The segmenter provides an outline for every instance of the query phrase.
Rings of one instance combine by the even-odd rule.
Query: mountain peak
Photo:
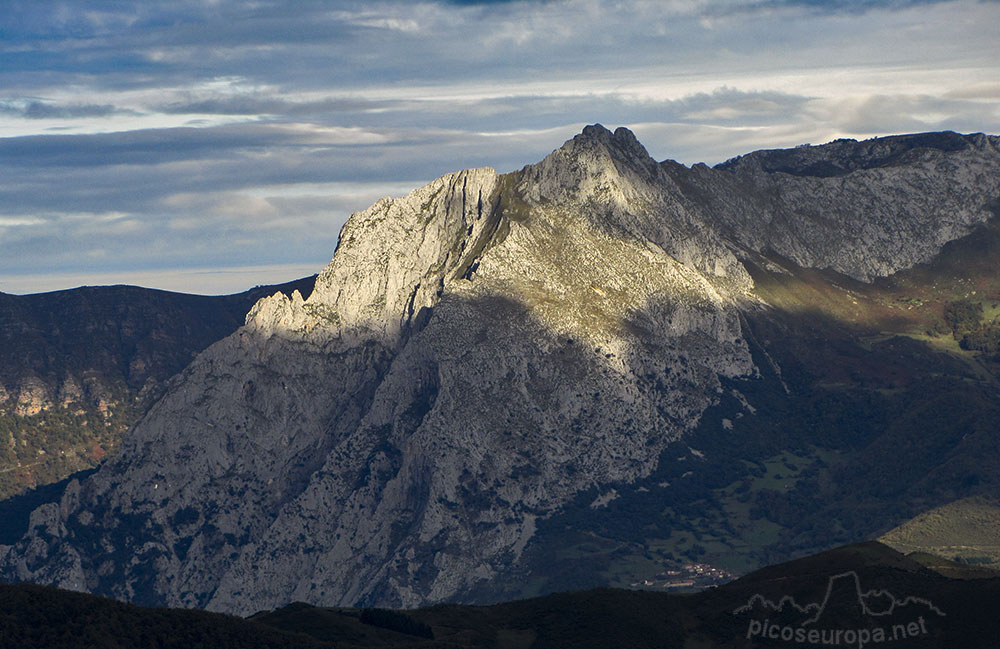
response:
[[[600,123],[596,123],[584,127],[584,128],[578,137],[593,138],[608,138],[612,136],[612,132],[601,124]]]
[[[521,188],[528,200],[560,202],[566,200],[578,200],[598,194],[616,196],[624,202],[626,194],[634,194],[637,185],[645,184],[657,176],[657,164],[632,132],[621,126],[613,132],[598,123],[585,127],[580,134],[567,141],[538,164],[527,166]]]
[[[588,150],[597,145],[606,149],[614,157],[620,157],[644,163],[652,160],[644,146],[640,143],[632,131],[624,127],[619,127],[613,132],[598,123],[584,127],[580,134],[564,144],[563,149],[578,150]]]

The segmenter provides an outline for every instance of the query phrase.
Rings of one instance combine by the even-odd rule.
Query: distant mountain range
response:
[[[223,296],[188,295],[131,286],[86,287],[24,296],[0,293],[0,500],[29,488],[62,480],[72,473],[96,466],[108,453],[114,451],[123,434],[162,393],[167,380],[211,344],[229,335],[244,323],[246,313],[259,298],[278,292],[311,291],[313,277],[278,286],[261,286],[239,294]]]
[[[756,647],[840,646],[911,646],[932,649],[994,649],[1000,623],[992,608],[1000,596],[1000,574],[967,575],[960,564],[953,564],[953,578],[944,577],[936,571],[944,562],[928,555],[908,558],[878,543],[848,546],[755,572],[737,581],[702,593],[684,596],[631,590],[603,589],[570,592],[482,607],[450,604],[404,611],[315,607],[300,602],[244,619],[192,610],[142,608],[92,596],[32,585],[0,585],[0,605],[5,613],[0,642],[23,649],[76,649],[80,647],[149,647],[186,649],[196,646],[228,647],[405,648],[575,649],[664,648],[742,649]],[[813,622],[772,609],[755,611],[745,605],[770,598],[787,602],[800,597],[823,615]],[[865,602],[858,591],[862,582],[869,591]],[[843,582],[843,598],[833,588]],[[805,639],[796,644],[796,633]]]
[[[994,343],[1000,331],[1000,138],[980,134],[930,133],[752,153],[714,167],[653,161],[631,132],[591,126],[538,163],[503,176],[488,168],[452,173],[403,198],[381,200],[345,224],[333,259],[308,292],[276,293],[255,303],[243,327],[203,351],[173,379],[97,473],[67,483],[58,500],[34,509],[24,538],[0,548],[0,575],[155,605],[196,607],[243,615],[287,605],[414,607],[440,602],[487,603],[566,590],[610,586],[671,590],[709,585],[720,576],[879,536],[923,512],[960,499],[996,497],[1000,489],[1000,376]],[[529,642],[511,628],[510,647]]]

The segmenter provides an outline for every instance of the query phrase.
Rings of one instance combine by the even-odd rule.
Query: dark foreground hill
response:
[[[690,595],[609,589],[570,592],[482,607],[447,604],[407,611],[315,607],[299,603],[252,616],[249,620],[198,611],[144,608],[92,596],[32,585],[0,586],[0,646],[28,649],[144,647],[149,648],[288,647],[556,649],[684,648],[719,649],[805,646],[995,649],[1000,625],[995,609],[1000,597],[998,573],[941,575],[923,564],[940,568],[948,562],[925,555],[918,562],[875,542],[841,548],[757,571],[725,586]]]
[[[223,296],[190,295],[131,286],[97,286],[28,295],[0,294],[0,501],[27,488],[54,483],[75,472],[96,466],[118,443],[122,435],[163,391],[166,380],[184,368],[195,355],[243,325],[246,313],[258,299],[278,291],[289,294],[294,290],[309,294],[315,277],[276,286],[259,286],[242,293]]]
[[[857,647],[868,646],[942,648],[963,647],[993,649],[1000,630],[995,608],[1000,601],[1000,573],[969,569],[924,554],[917,562],[877,542],[844,547],[756,571],[734,582],[699,593],[687,595],[608,589],[570,592],[483,607],[444,605],[404,612],[409,620],[397,619],[398,628],[415,624],[430,627],[439,646],[515,649],[581,648],[726,648],[826,646]],[[361,611],[345,609],[327,609],[295,604],[276,611],[253,616],[253,620],[279,628],[307,632],[315,638],[338,642],[358,642]],[[427,642],[413,635],[404,642],[398,637],[370,638],[368,646],[418,647]],[[952,579],[924,566],[955,568]]]
[[[284,632],[234,617],[192,610],[150,609],[84,594],[35,585],[0,585],[0,647],[7,649],[242,649],[292,649],[330,646],[303,635]]]

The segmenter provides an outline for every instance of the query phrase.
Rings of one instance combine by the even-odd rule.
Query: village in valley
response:
[[[650,577],[630,584],[632,588],[644,590],[674,591],[685,589],[697,590],[714,587],[730,581],[736,576],[724,569],[716,568],[706,563],[689,563],[674,569],[666,570]]]

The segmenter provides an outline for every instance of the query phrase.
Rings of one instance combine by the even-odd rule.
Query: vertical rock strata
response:
[[[309,297],[276,295],[258,301],[241,330],[200,354],[133,430],[120,454],[84,483],[71,485],[60,502],[35,511],[31,531],[18,545],[0,550],[2,577],[43,582],[147,603],[193,606],[244,614],[298,600],[333,605],[412,606],[448,598],[516,562],[533,535],[535,523],[588,486],[636,479],[651,472],[663,448],[693,426],[720,390],[719,378],[756,374],[740,325],[740,311],[761,308],[741,257],[770,249],[804,266],[830,268],[865,281],[925,260],[987,218],[998,193],[1000,158],[994,137],[957,136],[920,143],[836,143],[786,159],[774,152],[752,154],[713,169],[654,162],[629,131],[592,126],[538,164],[504,176],[484,168],[447,175],[402,199],[383,199],[345,224],[337,251]]]

